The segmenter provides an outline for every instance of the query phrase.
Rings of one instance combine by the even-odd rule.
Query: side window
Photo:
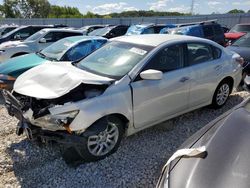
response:
[[[163,26],[155,26],[154,31],[156,33],[160,33],[160,31],[165,27]]]
[[[213,47],[213,55],[214,59],[219,59],[220,58],[222,53],[221,49],[218,48],[213,46],[212,49]]]
[[[151,28],[146,28],[143,32],[143,34],[154,34],[155,31],[153,27],[149,27]]]
[[[63,32],[62,37],[63,38],[74,36],[81,36],[82,34],[81,33],[71,32]]]
[[[19,39],[25,39],[31,35],[32,33],[32,29],[29,27],[25,28],[24,28],[20,30],[17,32],[16,33],[14,37],[18,37],[17,36],[21,38]]]
[[[187,43],[188,59],[188,63],[190,66],[198,64],[209,61],[213,60],[213,51],[210,45],[205,44],[201,43],[189,43],[188,45]]]
[[[205,37],[209,37],[213,36],[213,30],[212,26],[204,26],[203,29],[204,35]]]
[[[158,70],[164,72],[166,72],[176,70],[182,68],[183,68],[184,64],[183,57],[183,45],[175,45],[166,48],[162,50],[155,55],[146,66],[144,69],[145,70],[151,69]]]
[[[43,27],[33,27],[33,33],[35,33],[45,28]]]
[[[76,61],[82,59],[84,57],[85,57],[91,53],[95,50],[99,48],[107,42],[103,40],[95,41],[97,40],[93,40],[91,41],[87,41],[80,43],[72,48],[64,55],[63,60],[66,61]]]

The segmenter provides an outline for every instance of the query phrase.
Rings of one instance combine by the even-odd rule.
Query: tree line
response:
[[[109,18],[132,17],[141,17],[164,16],[180,16],[191,15],[177,12],[159,12],[150,10],[148,11],[144,10],[136,11],[127,11],[119,13],[113,13],[105,15],[101,15],[89,12],[82,14],[77,7],[63,6],[51,5],[48,0],[3,0],[3,4],[0,5],[0,17],[5,18]],[[229,13],[246,13],[242,10],[235,9],[228,12]],[[250,10],[247,12],[250,13]]]

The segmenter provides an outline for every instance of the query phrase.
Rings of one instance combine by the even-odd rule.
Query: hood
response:
[[[229,46],[226,48],[237,53],[246,60],[249,61],[250,61],[250,47],[243,47],[235,46],[231,45],[233,46]]]
[[[31,69],[18,77],[14,85],[14,91],[20,94],[41,99],[54,99],[62,96],[66,94],[78,86],[83,83],[90,84],[100,85],[105,84],[109,84],[113,80],[109,78],[96,75],[80,69],[72,65],[71,63],[67,62],[54,63],[46,63]]]
[[[47,62],[47,60],[42,58],[35,54],[29,54],[25,55],[12,58],[0,64],[0,74],[3,74],[8,75],[13,77],[17,77],[21,74],[29,69],[41,64],[45,62]]]
[[[238,187],[246,188],[250,187],[250,170],[249,166],[250,162],[250,152],[249,148],[250,138],[250,113],[244,108],[239,108],[226,118],[221,120],[200,139],[193,145],[193,149],[204,145],[206,147],[207,155],[206,159],[196,158],[183,158],[177,162],[173,169],[171,170],[169,180],[170,188],[175,187],[197,188],[201,187],[204,188],[219,187],[223,188]]]

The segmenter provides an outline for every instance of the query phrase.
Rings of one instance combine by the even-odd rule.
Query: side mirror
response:
[[[39,41],[39,43],[46,43],[46,39],[45,38],[41,38]]]
[[[155,70],[151,69],[144,71],[140,73],[140,77],[145,80],[161,80],[163,76],[163,75],[162,71]]]

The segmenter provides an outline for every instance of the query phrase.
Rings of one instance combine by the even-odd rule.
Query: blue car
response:
[[[136,25],[131,25],[128,30],[126,34],[124,35],[133,35],[150,34],[155,34],[160,33],[160,31],[164,28],[168,26],[164,24],[138,24]]]
[[[168,29],[164,31],[160,32],[162,33],[169,34],[175,34],[192,36],[209,39],[214,41],[223,46],[225,46],[225,38],[223,29],[220,24],[211,22],[201,22],[201,24],[192,24],[188,25],[188,24],[185,26],[179,25],[178,24],[176,28]]]

